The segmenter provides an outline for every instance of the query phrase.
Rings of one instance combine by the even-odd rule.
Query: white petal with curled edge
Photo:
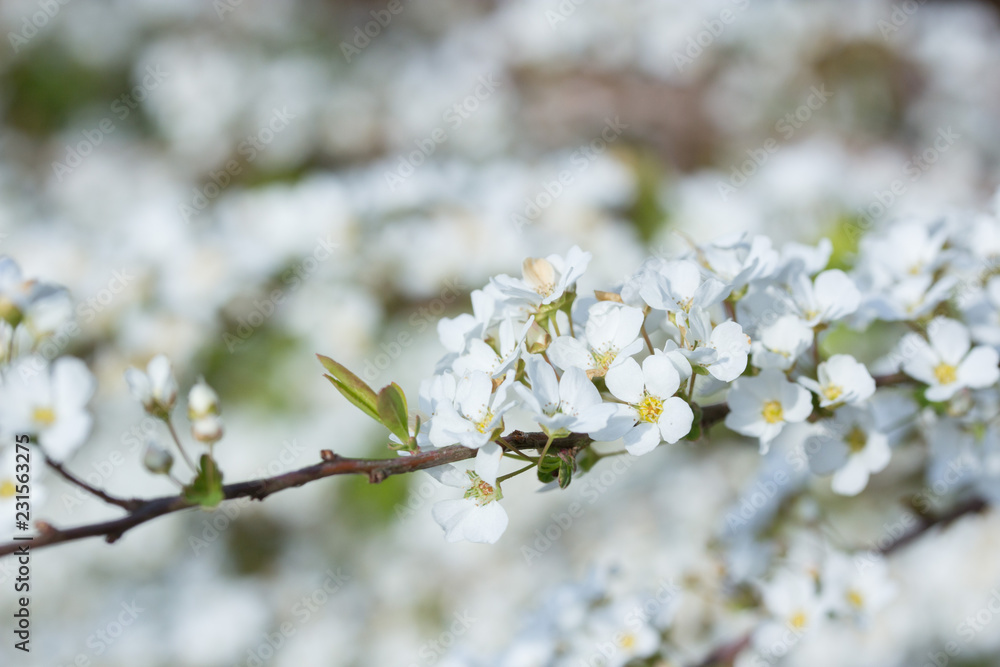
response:
[[[662,441],[658,427],[654,424],[644,422],[637,425],[625,434],[623,440],[626,449],[632,456],[641,456],[655,449]]]

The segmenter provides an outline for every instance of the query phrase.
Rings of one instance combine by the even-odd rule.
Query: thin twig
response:
[[[392,475],[408,473],[472,458],[476,455],[477,450],[456,445],[449,447],[421,452],[408,456],[389,459],[357,459],[338,456],[328,450],[321,452],[323,462],[272,477],[231,484],[223,487],[224,498],[228,500],[244,497],[259,500],[283,490],[303,485],[325,477],[347,474],[365,474],[371,483],[377,483]],[[11,554],[26,544],[35,549],[92,537],[104,537],[107,542],[114,542],[129,530],[158,517],[196,506],[181,495],[144,500],[137,500],[126,516],[113,520],[67,529],[60,529],[43,522],[36,522],[39,532],[31,541],[13,542],[0,545],[0,556]],[[515,431],[501,439],[524,449],[541,449],[548,437],[543,433],[526,433]],[[553,447],[561,450],[574,448],[590,439],[584,434],[571,434],[553,443]]]
[[[173,439],[184,460],[196,475],[198,475],[199,471],[187,454],[179,438],[171,419],[169,417],[164,420]]]
[[[122,508],[128,511],[132,511],[138,508],[144,502],[137,499],[124,499],[113,496],[93,486],[71,473],[61,464],[46,456],[44,458],[47,465],[54,470],[62,477],[70,483],[80,488],[94,496],[108,503]]]

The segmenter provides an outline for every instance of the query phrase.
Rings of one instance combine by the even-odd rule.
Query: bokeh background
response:
[[[216,450],[228,482],[309,465],[325,447],[347,455],[386,456],[384,433],[325,384],[314,352],[334,356],[376,386],[397,380],[412,397],[442,352],[434,332],[437,318],[469,310],[468,293],[496,273],[518,273],[522,258],[582,247],[595,255],[580,291],[614,286],[645,258],[736,231],[765,232],[779,241],[834,239],[836,262],[849,260],[859,230],[888,217],[991,208],[1000,152],[1000,14],[995,3],[872,0],[528,1],[2,0],[0,12],[0,252],[17,258],[28,274],[71,287],[81,330],[50,349],[84,358],[99,379],[93,437],[70,466],[121,496],[171,493],[171,485],[143,471],[139,444],[145,432],[164,435],[129,396],[121,373],[160,352],[170,355],[184,389],[202,373],[222,396],[227,435]],[[33,559],[34,652],[28,660],[0,645],[1,664],[175,667],[425,665],[485,662],[515,641],[553,587],[610,567],[623,589],[682,581],[686,592],[678,623],[683,665],[744,626],[712,596],[729,556],[718,546],[722,515],[757,474],[757,447],[733,442],[712,452],[693,445],[643,459],[609,484],[541,495],[519,478],[504,488],[512,525],[498,545],[446,545],[428,510],[434,498],[447,496],[424,474],[370,486],[364,479],[329,479],[250,505],[170,516],[129,533],[112,548],[97,540],[38,552]],[[1000,521],[972,517],[902,553],[891,564],[902,593],[870,629],[837,631],[798,653],[788,664],[916,665],[954,635],[956,626],[1000,585]],[[875,538],[900,510],[894,494],[916,469],[904,456],[870,490],[875,500],[833,503],[832,525],[858,543]],[[117,514],[48,476],[40,514],[60,526]],[[524,549],[574,500],[586,511],[558,540],[529,559]],[[952,665],[989,665],[1000,642],[1000,622],[976,635]],[[809,500],[790,499],[781,511],[809,513]],[[503,664],[531,666],[530,650]],[[0,563],[0,576],[9,587],[9,563]]]

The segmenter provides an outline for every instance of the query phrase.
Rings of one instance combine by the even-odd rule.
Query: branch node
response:
[[[368,472],[369,482],[373,484],[379,483],[385,480],[388,475],[383,469],[379,468],[374,468]]]
[[[33,523],[40,534],[53,534],[59,531],[51,524],[45,521],[41,520],[37,520]]]
[[[341,457],[335,453],[331,450],[327,449],[324,449],[320,451],[321,459],[325,462],[333,462],[337,461]]]

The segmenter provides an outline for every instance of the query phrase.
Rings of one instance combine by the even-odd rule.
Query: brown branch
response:
[[[359,459],[342,457],[323,449],[321,463],[271,477],[231,484],[223,487],[225,500],[246,497],[260,501],[276,492],[295,487],[329,476],[348,474],[365,474],[371,483],[377,483],[392,475],[409,473],[475,457],[476,451],[459,445],[389,459]],[[0,556],[11,554],[24,545],[35,549],[86,538],[102,536],[110,543],[116,541],[128,530],[158,517],[196,506],[181,496],[171,496],[145,500],[126,501],[107,495],[79,480],[57,464],[54,468],[72,483],[79,485],[110,503],[124,508],[128,504],[129,514],[113,520],[66,529],[57,528],[45,522],[36,522],[39,533],[30,541],[13,542],[0,545]],[[501,439],[524,449],[538,449],[544,446],[546,438],[544,433],[525,433],[515,431]],[[560,450],[579,446],[587,439],[585,435],[573,434],[553,442],[552,447]]]
[[[107,503],[115,505],[129,511],[133,511],[137,509],[142,505],[143,501],[138,499],[124,499],[113,496],[93,486],[71,473],[61,464],[53,460],[46,456],[45,461],[48,466],[54,470],[62,477],[70,483],[82,489]]]
[[[875,376],[874,379],[877,387],[892,386],[902,384],[909,382],[916,382],[904,373],[894,373],[880,376]]]
[[[458,445],[388,459],[359,459],[343,457],[323,449],[321,463],[271,477],[226,485],[223,489],[225,500],[245,497],[260,501],[277,491],[300,486],[325,477],[347,474],[366,474],[371,483],[377,483],[392,475],[403,474],[473,458],[477,451]],[[196,506],[181,496],[170,496],[146,500],[124,500],[105,493],[76,478],[59,464],[49,464],[67,480],[111,504],[121,507],[129,512],[126,516],[103,522],[66,529],[61,529],[40,521],[35,523],[39,532],[32,540],[0,544],[0,556],[11,554],[26,544],[35,549],[92,537],[103,537],[111,544],[131,529],[158,517]],[[514,431],[497,441],[513,450],[528,449],[540,450],[548,439],[544,433],[526,433]],[[572,434],[552,442],[552,449],[561,451],[579,449],[591,441],[585,434]],[[705,430],[723,419],[729,410],[725,403],[704,407],[702,425]]]
[[[988,508],[988,504],[983,498],[973,497],[944,513],[929,517],[922,517],[921,523],[910,531],[878,550],[882,555],[888,555],[903,547],[907,546],[925,533],[936,527],[946,527],[963,516],[981,513]]]

